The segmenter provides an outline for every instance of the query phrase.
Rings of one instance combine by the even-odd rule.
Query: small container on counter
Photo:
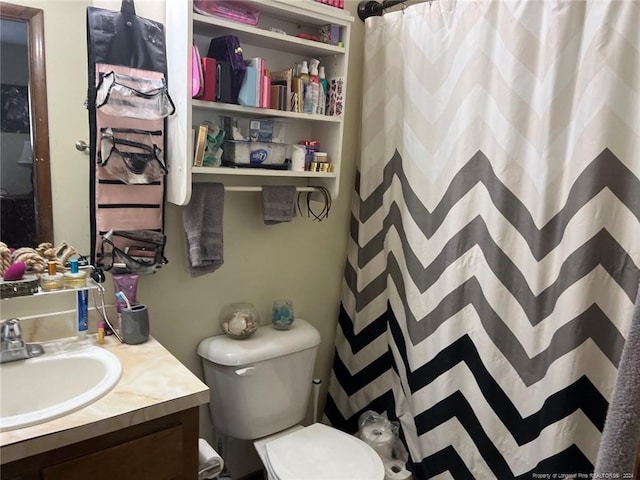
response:
[[[260,322],[258,313],[253,304],[247,302],[231,303],[223,308],[220,314],[220,326],[225,333],[232,338],[237,339],[242,339],[250,337],[258,329]]]
[[[105,322],[101,321],[97,323],[97,343],[102,346],[105,342],[105,328],[104,323]]]
[[[272,307],[272,327],[278,330],[286,330],[290,328],[294,320],[294,313],[292,301],[287,299],[274,300]]]
[[[79,270],[78,265],[78,259],[70,259],[70,271],[64,273],[64,287],[67,289],[82,288],[86,286],[86,272]]]
[[[52,261],[49,261],[48,266],[48,272],[43,274],[40,279],[40,286],[43,291],[51,291],[62,290],[64,287],[64,278],[63,274],[57,272],[56,262]]]

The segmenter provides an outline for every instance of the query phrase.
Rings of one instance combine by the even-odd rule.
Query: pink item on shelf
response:
[[[208,101],[216,101],[216,95],[217,69],[216,65],[217,63],[216,59],[204,57],[202,60],[204,84],[204,88],[203,93],[201,99]]]
[[[198,48],[194,43],[192,46],[192,98],[198,98],[203,94],[204,90],[204,82],[202,66],[200,54]]]
[[[230,20],[256,26],[259,20],[260,11],[249,5],[237,0],[194,0],[194,11],[201,14],[205,15],[222,17]]]

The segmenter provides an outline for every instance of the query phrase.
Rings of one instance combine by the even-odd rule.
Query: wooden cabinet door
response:
[[[43,480],[138,480],[142,479],[169,480],[181,478],[183,469],[183,437],[182,426],[176,426],[109,448],[65,462],[47,467],[43,469]]]

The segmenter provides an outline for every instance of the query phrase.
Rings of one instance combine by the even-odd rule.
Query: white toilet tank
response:
[[[206,338],[200,342],[197,352],[203,359],[205,380],[210,388],[210,409],[215,429],[219,432],[238,439],[251,440],[275,433],[299,423],[305,416],[311,390],[313,372],[320,336],[317,330],[303,319],[296,319],[289,330],[281,331],[274,329],[271,325],[260,327],[249,339],[237,340],[224,335]]]

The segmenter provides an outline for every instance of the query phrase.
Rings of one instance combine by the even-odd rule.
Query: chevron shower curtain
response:
[[[621,353],[630,324],[640,272],[640,1],[464,1],[438,0],[366,20],[361,155],[352,210],[350,240],[331,380],[325,414],[330,423],[355,433],[359,414],[371,409],[398,420],[416,478],[469,479],[559,478],[592,472]]]

